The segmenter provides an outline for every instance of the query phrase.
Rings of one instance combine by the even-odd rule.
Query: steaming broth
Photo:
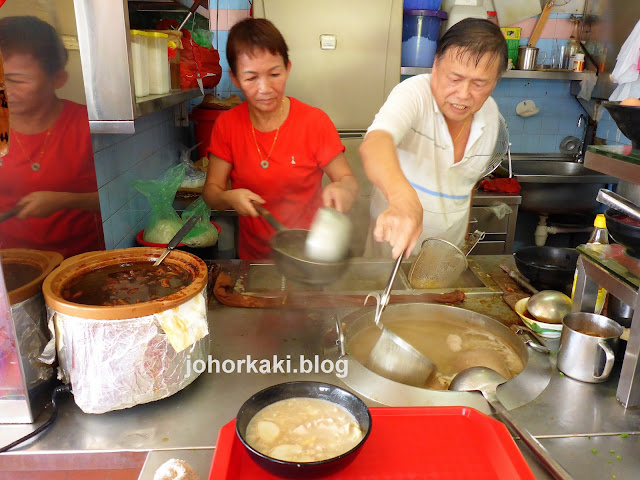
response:
[[[408,316],[400,320],[386,321],[385,325],[429,358],[436,366],[435,372],[431,375],[424,388],[439,390],[446,390],[454,376],[462,370],[474,366],[485,366],[495,370],[507,379],[511,379],[522,371],[524,366],[515,349],[496,336],[463,322],[445,319],[434,321],[426,321],[420,318]],[[363,365],[367,364],[369,354],[380,336],[381,331],[377,326],[373,325],[356,332],[348,341],[347,349],[351,355]]]
[[[299,397],[278,401],[262,409],[252,418],[247,427],[246,434],[247,443],[257,451],[276,459],[293,462],[312,462],[325,460],[347,452],[357,445],[362,438],[362,433],[354,416],[342,407],[325,400]]]

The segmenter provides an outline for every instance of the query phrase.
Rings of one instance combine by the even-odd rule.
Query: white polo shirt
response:
[[[472,188],[483,175],[493,152],[499,129],[499,110],[494,100],[490,96],[480,110],[474,114],[463,160],[454,164],[453,142],[443,115],[439,110],[430,88],[430,73],[409,78],[396,86],[376,116],[367,133],[376,130],[385,130],[391,134],[395,143],[402,171],[417,193],[423,207],[423,232],[418,243],[418,248],[412,253],[417,253],[423,240],[430,237],[441,238],[459,246],[463,243],[467,228]],[[371,225],[364,256],[373,257],[388,257],[390,250],[388,244],[375,242],[372,237],[373,227],[377,218],[389,205],[379,188],[374,187],[371,199]]]

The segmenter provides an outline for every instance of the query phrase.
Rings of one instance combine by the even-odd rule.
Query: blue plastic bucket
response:
[[[443,0],[404,0],[403,7],[406,10],[436,10],[440,9]]]
[[[401,65],[409,67],[422,67],[429,68],[433,66],[437,42],[439,37],[441,21],[447,18],[446,12],[438,10],[404,10],[403,25]]]

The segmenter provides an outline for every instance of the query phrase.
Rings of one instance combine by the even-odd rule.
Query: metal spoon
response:
[[[495,411],[498,417],[519,435],[521,439],[556,480],[571,480],[572,476],[553,458],[542,444],[525,428],[514,419],[498,398],[496,392],[498,386],[507,381],[496,371],[486,367],[471,367],[460,372],[456,375],[449,386],[449,390],[460,391],[479,391]]]

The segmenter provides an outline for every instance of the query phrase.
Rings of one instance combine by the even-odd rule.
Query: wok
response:
[[[627,216],[614,209],[609,209],[605,211],[605,216],[607,229],[612,238],[618,243],[624,246],[627,254],[635,258],[640,258],[640,226],[627,223],[621,220],[629,221],[630,217]]]
[[[275,263],[277,268],[287,279],[311,285],[320,286],[330,284],[341,277],[349,265],[349,257],[343,260],[335,262],[325,262],[312,260],[305,255],[305,242],[309,231],[302,229],[287,229],[269,212],[259,204],[254,203],[255,208],[276,231],[270,242]]]
[[[620,130],[625,136],[631,140],[633,148],[640,149],[640,107],[625,105],[620,105],[620,102],[612,102],[606,101],[601,103],[606,108]]]
[[[541,290],[562,290],[573,281],[574,275],[579,254],[575,249],[545,246],[534,246],[520,249],[514,254],[515,262],[518,269],[523,275],[529,279],[534,286]]]

